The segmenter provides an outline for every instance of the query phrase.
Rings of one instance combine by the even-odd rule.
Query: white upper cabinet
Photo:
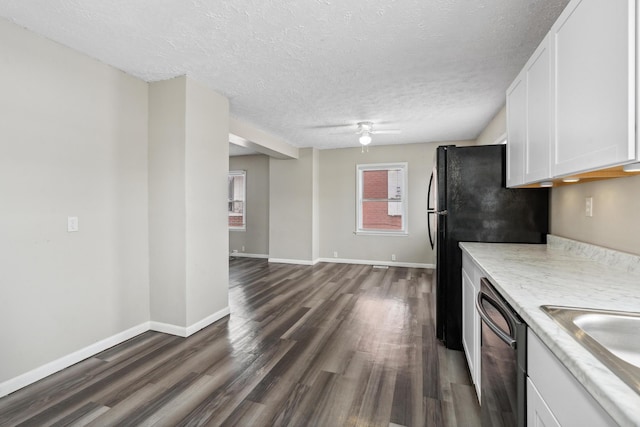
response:
[[[507,186],[511,187],[530,184],[561,177],[631,163],[640,159],[636,134],[636,61],[637,55],[636,28],[636,0],[571,0],[540,45],[507,91]]]
[[[520,185],[524,183],[524,151],[526,136],[527,123],[526,116],[526,84],[521,73],[512,84],[507,91],[506,97],[507,129],[507,154],[506,185],[509,187]]]
[[[575,0],[570,2],[550,31],[552,52],[552,88],[553,92],[552,107],[552,176],[560,176],[625,163],[636,158],[635,122],[635,36],[635,0],[604,1],[600,0]]]
[[[550,125],[551,117],[551,92],[550,77],[551,71],[550,60],[549,37],[546,37],[525,66],[527,94],[527,135],[525,143],[524,174],[524,182],[529,183],[545,179],[550,176],[550,147],[551,129]]]
[[[551,91],[550,80],[550,59],[549,38],[546,37],[509,88],[506,95],[507,111],[507,186],[512,187],[545,179],[549,177],[550,122]]]

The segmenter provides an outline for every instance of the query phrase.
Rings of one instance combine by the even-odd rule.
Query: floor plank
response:
[[[374,269],[370,266],[324,263],[313,266],[270,264],[263,259],[231,258],[229,275],[231,315],[185,339],[155,332],[147,332],[16,392],[0,400],[0,425],[112,426],[131,425],[371,426],[479,426],[479,408],[462,353],[445,349],[435,338],[434,286],[432,270],[403,268]]]

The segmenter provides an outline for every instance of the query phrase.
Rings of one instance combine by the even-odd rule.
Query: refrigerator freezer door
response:
[[[445,331],[448,319],[446,314],[449,306],[447,284],[447,267],[446,226],[446,216],[437,215],[438,211],[446,208],[446,165],[447,147],[441,146],[436,149],[434,176],[434,186],[436,190],[434,196],[434,206],[437,213],[433,216],[435,219],[436,233],[436,269],[435,273],[436,281],[436,334],[437,338],[445,342]]]
[[[462,303],[462,255],[458,242],[545,243],[548,229],[548,191],[541,189],[505,189],[505,145],[479,146],[438,148],[439,209],[448,211],[446,216],[438,215],[437,264],[437,302],[436,325],[437,335],[448,348],[461,349]]]

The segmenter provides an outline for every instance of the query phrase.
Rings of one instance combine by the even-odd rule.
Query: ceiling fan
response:
[[[377,134],[398,134],[402,132],[398,129],[376,129],[374,123],[369,121],[364,121],[356,123],[356,131],[345,131],[331,132],[335,134],[354,133],[360,135],[359,140],[360,144],[366,146],[371,143],[372,139],[372,135]],[[326,126],[329,127],[351,127],[354,125],[348,125]]]
[[[360,144],[365,146],[371,143],[372,139],[371,135],[378,134],[399,134],[401,131],[398,129],[390,129],[378,130],[374,129],[374,123],[367,121],[362,122],[357,122],[357,129],[355,133],[360,135],[359,140]]]

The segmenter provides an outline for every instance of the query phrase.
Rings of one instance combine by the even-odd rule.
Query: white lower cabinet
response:
[[[527,380],[527,427],[560,427],[560,425],[529,377]]]
[[[480,389],[481,375],[480,365],[481,357],[480,318],[475,308],[475,301],[480,287],[481,271],[468,255],[463,252],[462,285],[462,343],[472,380],[474,384],[479,402],[481,393]]]
[[[599,427],[618,426],[615,422],[533,332],[529,328],[527,338],[527,369],[528,373],[527,396],[527,418],[528,426],[561,426],[565,427],[582,426]]]

